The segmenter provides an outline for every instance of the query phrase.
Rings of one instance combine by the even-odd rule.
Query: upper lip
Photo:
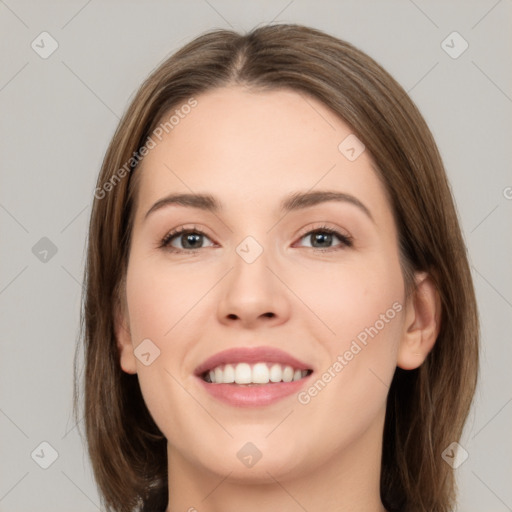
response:
[[[206,372],[224,364],[250,363],[265,362],[278,363],[284,365],[289,365],[295,369],[304,370],[312,369],[308,364],[294,357],[282,350],[268,346],[263,346],[259,347],[241,347],[228,349],[217,353],[207,359],[194,370],[195,375],[200,376]]]

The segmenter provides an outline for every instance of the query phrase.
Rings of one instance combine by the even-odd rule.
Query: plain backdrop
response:
[[[152,2],[84,0],[64,2],[0,0],[0,106],[1,176],[0,199],[1,250],[0,281],[1,342],[0,367],[0,512],[86,512],[99,510],[99,501],[87,455],[71,413],[73,358],[78,330],[86,232],[97,174],[108,144],[120,118],[141,82],[159,63],[189,40],[212,28],[233,28],[241,32],[270,21],[308,24],[354,44],[382,64],[409,93],[422,112],[438,143],[453,189],[470,258],[482,324],[481,381],[461,444],[470,456],[457,470],[461,512],[504,512],[512,510],[512,342],[510,334],[512,325],[512,175],[511,171],[512,113],[512,1],[504,0],[435,2],[423,0],[377,1],[335,1],[285,0],[241,2],[223,0],[159,1]]]

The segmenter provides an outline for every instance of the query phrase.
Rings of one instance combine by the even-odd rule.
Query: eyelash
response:
[[[196,254],[204,248],[194,249],[180,249],[170,246],[171,241],[179,235],[188,234],[195,234],[202,235],[209,238],[203,231],[195,227],[191,228],[180,227],[168,233],[160,242],[158,247],[169,251],[173,253],[192,254]],[[320,233],[327,233],[335,236],[341,241],[340,245],[327,248],[321,248],[309,247],[312,249],[319,252],[330,252],[344,249],[344,248],[353,246],[353,238],[327,226],[319,226],[300,235],[299,240],[309,235]]]

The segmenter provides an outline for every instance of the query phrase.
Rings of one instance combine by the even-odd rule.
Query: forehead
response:
[[[372,196],[371,202],[385,201],[385,193],[375,170],[371,156],[365,150],[352,162],[343,151],[343,141],[357,142],[349,126],[320,101],[304,93],[288,89],[256,92],[238,86],[216,89],[194,97],[196,104],[193,108],[182,108],[186,101],[164,116],[163,123],[175,114],[171,129],[169,123],[160,140],[154,139],[157,145],[144,157],[140,168],[139,199],[142,206],[148,206],[169,191],[207,192],[238,203],[239,208],[249,204],[263,204],[274,196],[282,197],[291,191],[332,188],[356,195]]]
[[[242,164],[248,164],[256,158],[257,162],[274,161],[280,157],[286,157],[287,162],[295,155],[299,156],[306,152],[314,151],[321,145],[326,149],[330,146],[330,156],[337,156],[338,137],[350,134],[350,128],[329,109],[318,100],[301,92],[289,89],[284,89],[259,92],[233,86],[209,91],[195,98],[197,105],[179,117],[170,112],[163,121],[173,116],[173,126],[167,126],[168,133],[162,135],[167,144],[175,150],[179,148],[181,154],[187,154],[187,158],[192,160],[207,155],[230,158],[239,157]],[[176,112],[185,111],[184,102],[172,111]],[[153,157],[159,157],[159,151],[152,152]]]

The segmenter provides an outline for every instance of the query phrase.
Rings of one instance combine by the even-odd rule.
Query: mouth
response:
[[[210,357],[197,367],[194,373],[203,390],[215,399],[220,401],[232,407],[266,407],[292,396],[306,386],[315,368],[282,350],[269,346],[261,347],[241,347],[229,349],[218,353]]]
[[[282,383],[288,383],[304,379],[313,373],[314,368],[301,360],[282,350],[269,346],[261,346],[259,347],[241,347],[225,350],[210,357],[197,367],[194,372],[197,377],[209,384],[229,384],[247,386],[268,385]]]
[[[203,381],[213,384],[229,384],[247,386],[259,386],[273,384],[294,382],[308,377],[314,371],[311,369],[298,367],[265,361],[262,361],[252,364],[245,362],[240,362],[236,364],[223,364],[199,374]]]

